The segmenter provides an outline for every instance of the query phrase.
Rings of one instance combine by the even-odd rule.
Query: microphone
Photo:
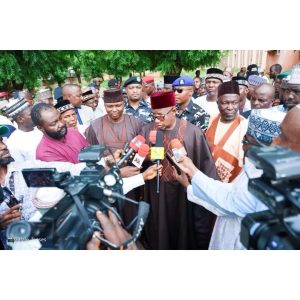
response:
[[[142,144],[139,149],[135,156],[134,157],[132,161],[132,164],[138,168],[141,168],[144,161],[146,157],[149,153],[150,148],[149,147],[147,144]]]
[[[160,163],[160,160],[163,160],[165,155],[164,151],[163,140],[163,136],[162,131],[150,131],[149,139],[154,146],[151,147],[151,153],[150,151],[151,160],[156,160],[156,163],[158,167]],[[159,172],[157,170],[157,191],[155,192],[159,193],[160,187],[159,188],[160,184]]]
[[[129,144],[129,149],[127,153],[118,161],[117,165],[120,166],[130,157],[133,152],[138,152],[139,149],[141,145],[145,143],[145,138],[143,136],[139,135],[137,135],[137,136],[133,138]]]
[[[172,148],[173,155],[177,163],[181,159],[182,157],[183,156],[187,156],[187,153],[184,147],[181,142],[177,139],[172,139],[170,142],[171,150]]]
[[[151,130],[149,136],[149,140],[153,146],[154,145],[156,144],[156,139],[157,131],[155,130]]]

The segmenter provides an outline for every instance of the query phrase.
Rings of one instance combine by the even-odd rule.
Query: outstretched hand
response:
[[[103,230],[104,238],[113,244],[119,247],[123,243],[131,238],[131,235],[122,227],[114,213],[108,210],[108,216],[100,211],[97,211],[96,216],[100,223]],[[101,243],[98,238],[100,234],[99,232],[95,232],[91,240],[88,242],[87,247],[88,250],[99,250]],[[132,250],[137,250],[135,243],[131,243],[127,249]]]
[[[144,179],[144,181],[149,180],[150,180],[154,179],[157,175],[157,170],[159,174],[160,177],[162,174],[162,165],[156,166],[158,165],[152,165],[146,169],[142,174]]]
[[[186,188],[188,187],[190,183],[187,175],[183,172],[182,171],[180,175],[179,175],[175,167],[173,166],[172,165],[173,171],[173,175],[175,178],[180,184]]]
[[[177,164],[181,170],[185,173],[186,173],[191,179],[194,175],[198,170],[194,164],[191,159],[186,156],[182,156],[178,162],[177,163]]]

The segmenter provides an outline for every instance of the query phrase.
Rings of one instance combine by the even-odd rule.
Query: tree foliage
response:
[[[69,67],[73,68],[78,76],[83,75],[88,79],[94,77],[103,75],[104,73],[116,75],[116,77],[128,75],[130,72],[135,73],[140,73],[148,70],[153,71],[160,71],[164,74],[180,74],[183,69],[187,71],[194,70],[199,67],[210,66],[216,65],[220,60],[222,55],[222,51],[202,50],[92,50],[64,51],[60,50],[56,51],[38,50],[11,50],[9,51],[0,51],[0,86],[8,88],[20,84],[24,85],[28,88],[33,88],[39,84],[39,80],[53,78],[57,81],[61,81],[67,77],[67,71]]]
[[[74,51],[61,51],[33,50],[28,51],[26,50],[14,50],[10,51],[0,51],[0,86],[12,87],[17,84],[23,84],[28,88],[32,88],[37,85],[37,81],[40,79],[47,79],[51,77],[58,79],[66,76],[66,71],[73,59]]]

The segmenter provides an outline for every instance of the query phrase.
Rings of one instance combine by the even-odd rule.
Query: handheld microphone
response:
[[[145,143],[145,138],[143,136],[139,135],[137,135],[137,136],[133,138],[129,144],[129,148],[130,148],[126,154],[118,161],[117,165],[120,166],[130,157],[133,152],[138,152],[139,149],[141,145]]]
[[[165,154],[164,152],[163,139],[163,135],[161,131],[150,131],[149,139],[153,145],[154,144],[156,145],[151,147],[150,157],[151,155],[151,160],[156,160],[156,163],[158,167],[160,163],[160,160],[164,159]],[[157,191],[155,192],[159,193],[160,187],[160,182],[159,173],[157,170]]]
[[[177,139],[172,139],[170,142],[171,150],[172,148],[173,155],[177,163],[181,159],[182,157],[183,156],[187,156],[187,153],[184,147],[181,142]]]
[[[144,161],[146,157],[149,153],[150,148],[149,147],[147,144],[142,144],[139,149],[135,156],[134,157],[132,161],[132,164],[138,168],[141,168]]]
[[[149,136],[149,140],[153,146],[154,145],[156,144],[156,139],[157,131],[155,130],[151,130]]]

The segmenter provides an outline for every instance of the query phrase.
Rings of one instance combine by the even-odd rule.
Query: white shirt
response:
[[[78,112],[82,121],[83,125],[87,125],[89,126],[91,122],[94,118],[94,113],[92,108],[85,105],[81,105],[81,107],[76,109],[78,109]],[[79,125],[79,121],[78,119],[78,123]]]
[[[246,97],[245,106],[244,104],[243,112],[245,112],[251,110],[251,103],[249,99],[247,98]]]
[[[224,250],[245,249],[240,242],[241,219],[247,214],[268,209],[263,203],[248,191],[248,178],[244,169],[232,183],[224,183],[208,177],[199,171],[192,177],[192,185],[189,186],[187,190],[188,200],[200,205],[201,205],[218,216],[211,239],[209,249],[222,249]],[[255,168],[255,167],[251,162],[247,161],[246,164],[247,173],[252,178],[261,176],[262,171]]]
[[[36,159],[36,149],[41,140],[43,136],[43,133],[35,127],[31,132],[25,132],[17,128],[10,136],[7,140],[6,143],[11,155],[17,163],[18,162],[31,161]]]
[[[219,114],[219,110],[218,108],[217,101],[207,101],[207,96],[205,95],[200,97],[199,97],[193,100],[193,102],[200,106],[202,108],[210,115],[210,119],[214,118],[215,116]]]

